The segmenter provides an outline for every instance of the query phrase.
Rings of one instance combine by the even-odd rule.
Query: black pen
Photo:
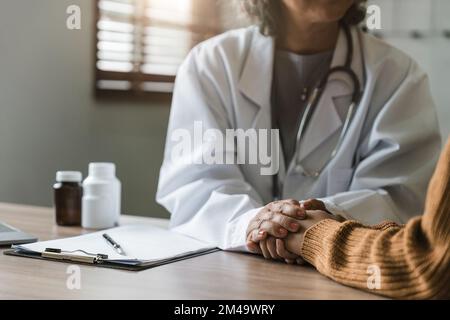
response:
[[[107,243],[111,245],[116,252],[121,255],[126,256],[125,252],[124,251],[118,243],[112,239],[107,233],[103,234],[103,238],[107,241]]]

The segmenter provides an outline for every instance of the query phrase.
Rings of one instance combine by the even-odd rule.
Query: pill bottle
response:
[[[121,206],[121,184],[115,175],[116,169],[114,163],[91,163],[89,166],[89,175],[83,182],[82,217],[82,227],[90,229],[102,229],[111,228],[118,225],[120,216]]]
[[[82,194],[83,192],[81,183],[82,179],[82,175],[81,172],[73,171],[58,171],[56,175],[56,182],[53,186],[54,192],[54,202],[56,223],[61,226],[81,226],[81,212]]]

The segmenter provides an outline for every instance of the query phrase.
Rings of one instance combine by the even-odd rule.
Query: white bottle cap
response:
[[[82,180],[82,173],[77,171],[58,171],[56,175],[56,181],[59,182],[81,182]]]
[[[89,166],[89,176],[97,177],[102,178],[114,178],[115,176],[115,164],[111,163],[90,163]]]

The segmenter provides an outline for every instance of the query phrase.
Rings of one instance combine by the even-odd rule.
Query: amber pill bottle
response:
[[[54,205],[55,209],[56,223],[61,226],[81,226],[81,217],[82,187],[81,183],[82,179],[82,175],[81,172],[71,171],[59,171],[56,175],[56,182],[53,187],[54,191]]]

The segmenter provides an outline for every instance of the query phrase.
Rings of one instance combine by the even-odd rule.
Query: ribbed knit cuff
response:
[[[328,255],[327,251],[329,248],[328,242],[328,238],[333,235],[342,227],[342,223],[331,219],[326,219],[310,227],[305,233],[303,243],[301,250],[302,256],[304,260],[305,260],[316,267],[315,261],[320,259]]]

